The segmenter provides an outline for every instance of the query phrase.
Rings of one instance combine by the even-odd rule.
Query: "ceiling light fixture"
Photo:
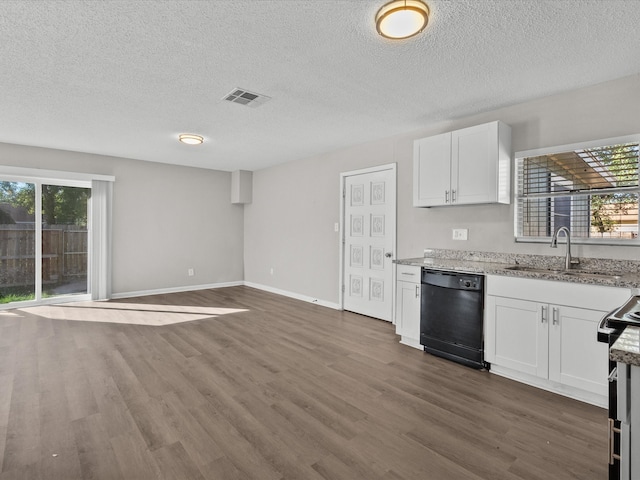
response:
[[[180,142],[181,142],[188,145],[198,145],[202,144],[204,140],[202,136],[193,134],[180,134],[178,137]]]
[[[376,22],[376,28],[379,34],[387,38],[394,39],[403,39],[411,37],[423,31],[428,22],[429,10],[428,6],[420,0],[394,0],[384,5],[377,13],[375,18]]]

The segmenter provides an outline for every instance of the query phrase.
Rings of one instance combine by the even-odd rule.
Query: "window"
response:
[[[638,177],[640,135],[584,145],[576,145],[516,154],[517,191],[516,196],[516,240],[521,241],[547,241],[558,227],[565,226],[571,230],[572,239],[579,243],[638,244],[638,196],[640,192]]]

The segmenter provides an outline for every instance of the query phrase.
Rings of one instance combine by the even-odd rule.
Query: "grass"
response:
[[[0,292],[0,304],[6,304],[14,302],[26,301],[35,299],[35,294],[27,292],[23,293],[19,292],[11,293],[4,293]]]
[[[35,292],[30,291],[19,290],[15,288],[10,288],[4,292],[0,290],[0,304],[6,304],[14,302],[19,302],[24,301],[35,300]],[[41,298],[47,298],[56,296],[55,294],[44,292],[42,292]]]

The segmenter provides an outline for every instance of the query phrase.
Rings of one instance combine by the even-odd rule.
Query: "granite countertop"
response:
[[[564,271],[564,257],[535,255],[463,251],[443,249],[426,249],[424,257],[395,260],[396,264],[407,265],[462,272],[548,280],[636,289],[640,289],[640,262],[631,260],[617,260],[597,258],[581,258],[579,266],[568,273]],[[640,327],[627,326],[619,338],[610,349],[610,359],[628,364],[640,366]]]
[[[632,269],[623,269],[614,261],[595,263],[587,262],[566,274],[563,268],[562,260],[552,263],[544,259],[542,264],[538,261],[540,256],[525,256],[521,255],[516,259],[511,259],[511,263],[504,261],[504,257],[494,254],[493,258],[486,256],[480,259],[429,257],[422,257],[394,260],[395,264],[410,265],[445,270],[464,272],[559,281],[626,288],[640,288],[640,273]],[[517,270],[517,268],[531,268],[535,270]]]
[[[619,338],[610,349],[610,359],[619,362],[625,363],[631,365],[640,366],[640,327],[631,326],[627,326]]]

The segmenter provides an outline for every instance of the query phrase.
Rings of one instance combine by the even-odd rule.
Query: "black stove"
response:
[[[624,329],[624,327],[629,325],[640,326],[640,296],[633,296],[622,306],[613,311],[608,314],[606,323],[608,327],[615,328]]]
[[[640,296],[633,296],[623,305],[604,316],[598,325],[597,338],[599,342],[607,343],[610,348],[622,333],[625,327],[631,325],[640,326]],[[617,373],[616,362],[609,360],[609,384],[608,403],[609,431],[609,480],[620,479],[620,422],[617,418]]]
[[[633,324],[640,325],[640,312],[636,311],[631,312],[627,313],[624,316],[626,321],[630,324]]]

